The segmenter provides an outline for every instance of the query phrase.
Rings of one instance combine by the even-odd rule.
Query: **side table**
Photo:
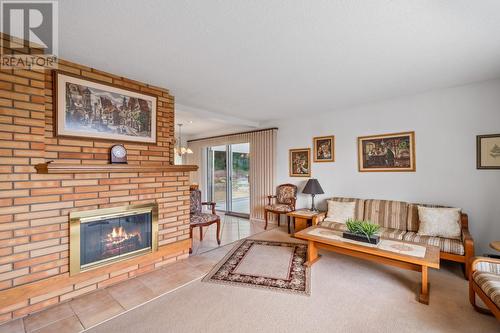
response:
[[[308,224],[315,225],[317,224],[319,219],[324,216],[326,212],[318,211],[312,211],[308,209],[300,209],[286,214],[289,216],[293,222],[293,231],[294,233],[307,228]],[[290,225],[290,220],[288,223],[288,233],[291,234]]]

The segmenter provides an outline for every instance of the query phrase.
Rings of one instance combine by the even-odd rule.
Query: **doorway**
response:
[[[249,148],[249,143],[240,143],[238,144],[232,144],[208,147],[207,150],[207,197],[209,201],[216,202],[216,209],[223,212],[227,215],[249,218],[250,212],[250,193],[249,170],[250,163]]]

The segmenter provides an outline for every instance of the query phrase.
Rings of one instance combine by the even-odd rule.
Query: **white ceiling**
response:
[[[245,131],[251,130],[258,127],[259,123],[238,118],[198,109],[175,103],[175,109],[176,135],[178,135],[178,124],[182,124],[182,138],[186,140],[195,139]]]
[[[177,102],[187,106],[258,122],[306,113],[332,111],[342,107],[476,81],[500,77],[500,0],[313,0],[217,0],[178,1],[170,0],[59,0],[60,57],[142,81],[170,88]]]

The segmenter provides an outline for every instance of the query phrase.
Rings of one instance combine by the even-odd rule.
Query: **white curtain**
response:
[[[274,193],[275,189],[276,165],[276,128],[270,129],[199,140],[188,141],[188,146],[194,153],[187,156],[187,164],[193,164],[199,166],[198,172],[190,172],[190,182],[199,184],[203,194],[206,187],[207,172],[206,159],[206,148],[212,146],[243,143],[249,142],[250,148],[250,169],[249,173],[250,191],[250,219],[262,221],[264,218],[263,208],[266,203],[266,196]]]

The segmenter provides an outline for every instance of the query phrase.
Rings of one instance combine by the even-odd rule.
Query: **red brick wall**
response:
[[[117,142],[101,140],[73,139],[56,137],[54,130],[54,117],[52,79],[52,72],[41,70],[0,70],[0,291],[15,288],[56,276],[68,276],[69,265],[69,212],[132,204],[157,202],[159,206],[159,246],[189,239],[188,172],[56,174],[37,174],[33,165],[54,159],[57,163],[87,164],[108,163],[109,147]],[[158,99],[157,144],[139,144],[125,143],[130,164],[159,165],[171,164],[173,159],[174,115],[174,99],[167,90],[62,60],[59,65],[60,70],[123,87],[156,95]],[[19,317],[91,290],[152,270],[164,261],[169,262],[187,256],[186,248],[177,253],[160,258],[151,263],[134,265],[123,271],[109,273],[87,283],[71,284],[48,294],[21,298],[16,304],[0,303],[0,322]]]

